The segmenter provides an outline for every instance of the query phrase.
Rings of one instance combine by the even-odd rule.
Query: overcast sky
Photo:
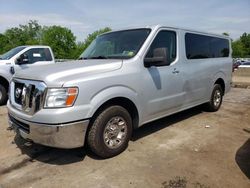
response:
[[[39,24],[44,25],[58,25],[65,26],[71,29],[76,36],[78,41],[84,40],[87,35],[92,32],[103,27],[109,26],[113,29],[124,28],[134,26],[143,26],[161,24],[165,25],[176,26],[217,33],[228,32],[233,39],[238,38],[244,32],[250,33],[250,0],[200,0],[119,0],[32,0],[0,0],[0,33],[4,32],[8,28],[26,23],[30,20],[38,20]]]

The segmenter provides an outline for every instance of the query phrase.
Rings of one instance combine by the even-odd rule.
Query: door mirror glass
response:
[[[153,51],[153,57],[147,57],[144,59],[144,63],[145,67],[158,66],[165,66],[170,64],[167,60],[167,48],[155,48]]]

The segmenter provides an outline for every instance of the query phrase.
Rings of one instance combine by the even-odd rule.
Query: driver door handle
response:
[[[172,72],[174,74],[178,74],[180,71],[175,68],[174,69]]]

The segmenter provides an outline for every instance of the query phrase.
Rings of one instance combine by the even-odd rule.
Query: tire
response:
[[[93,152],[98,156],[102,158],[109,158],[117,155],[124,151],[127,147],[132,133],[132,119],[130,115],[126,109],[120,106],[110,106],[99,113],[93,121],[87,135],[87,141],[88,145],[92,152]]]
[[[6,104],[8,99],[8,95],[7,90],[4,86],[0,85],[0,106],[3,105],[5,105]]]
[[[223,92],[222,88],[219,84],[215,84],[214,87],[214,88],[211,95],[210,100],[209,102],[205,104],[205,109],[210,112],[213,112],[218,111],[222,103],[223,97]]]

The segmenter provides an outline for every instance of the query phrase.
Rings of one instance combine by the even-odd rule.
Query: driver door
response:
[[[174,112],[182,108],[185,95],[184,89],[184,85],[185,81],[181,62],[177,56],[177,31],[161,30],[157,34],[148,51],[145,58],[153,58],[154,54],[153,51],[156,49],[162,48],[166,49],[166,62],[170,63],[167,65],[161,65],[159,66],[156,64],[144,69],[144,79],[143,79],[145,91],[144,93],[145,99],[144,103],[145,105],[145,117],[143,117],[144,121],[145,122],[162,117],[166,115]]]
[[[49,49],[47,48],[33,48],[28,50],[21,55],[24,55],[27,59],[28,60],[24,63],[18,64],[15,65],[15,70],[21,70],[29,68],[33,66],[37,66],[49,64],[53,62],[52,59],[52,57]]]

